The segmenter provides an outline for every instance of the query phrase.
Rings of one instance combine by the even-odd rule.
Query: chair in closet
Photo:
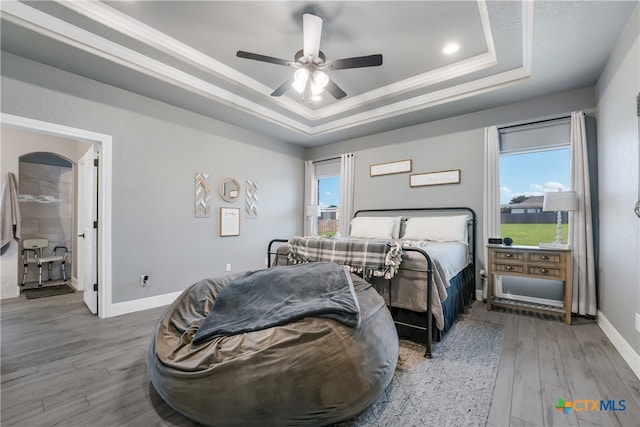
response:
[[[66,246],[55,246],[50,255],[45,255],[44,251],[49,245],[49,240],[42,238],[24,240],[23,245],[23,249],[21,254],[23,261],[24,269],[22,285],[25,285],[28,268],[29,264],[36,264],[38,268],[38,285],[42,287],[42,270],[43,264],[47,264],[48,268],[48,280],[52,280],[52,264],[60,261],[63,280],[66,280],[66,273],[65,266],[68,250]]]

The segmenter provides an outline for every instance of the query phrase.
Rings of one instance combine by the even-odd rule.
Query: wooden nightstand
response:
[[[488,248],[487,289],[487,310],[491,310],[492,305],[536,311],[551,314],[564,315],[566,324],[571,324],[571,298],[572,254],[571,249],[552,249],[527,246],[515,246],[493,245],[489,244]],[[557,280],[563,282],[563,306],[559,307],[495,297],[493,295],[493,282],[495,274]]]

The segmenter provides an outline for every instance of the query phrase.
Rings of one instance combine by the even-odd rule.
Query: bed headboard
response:
[[[411,217],[445,216],[448,215],[468,215],[469,219],[467,223],[468,233],[467,233],[469,257],[473,267],[474,277],[476,272],[477,217],[475,211],[469,207],[428,207],[426,208],[404,208],[382,209],[365,209],[356,211],[353,217],[363,216],[401,216],[401,236],[404,231],[404,225],[407,219]]]

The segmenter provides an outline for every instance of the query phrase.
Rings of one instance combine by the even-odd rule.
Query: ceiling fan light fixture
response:
[[[306,83],[309,77],[309,70],[306,68],[300,68],[295,71],[294,76],[294,80],[297,82]]]
[[[306,82],[294,79],[293,83],[291,85],[292,88],[297,92],[301,94],[302,94],[306,86]]]
[[[327,62],[325,55],[320,49],[323,19],[311,13],[303,13],[303,48],[296,52],[293,61],[239,50],[236,55],[241,58],[293,67],[296,70],[291,77],[272,92],[270,96],[279,97],[291,88],[302,95],[302,100],[306,102],[316,101],[325,90],[338,101],[348,95],[322,70],[340,70],[378,66],[382,65],[382,54],[369,55],[338,59]]]
[[[324,90],[324,88],[320,85],[314,82],[311,82],[310,88],[312,97],[313,96],[319,96]]]
[[[329,81],[329,78],[326,73],[325,73],[321,71],[315,71],[313,74],[313,79],[316,85],[320,86],[322,88],[326,87]]]

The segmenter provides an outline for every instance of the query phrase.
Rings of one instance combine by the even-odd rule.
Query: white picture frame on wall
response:
[[[429,186],[451,184],[459,184],[461,181],[461,170],[458,169],[451,170],[439,171],[410,175],[410,187]]]
[[[407,159],[405,160],[375,164],[370,165],[370,177],[392,174],[411,172],[412,168],[412,159]]]
[[[231,236],[238,236],[240,233],[240,208],[232,208],[220,207],[220,237]]]

